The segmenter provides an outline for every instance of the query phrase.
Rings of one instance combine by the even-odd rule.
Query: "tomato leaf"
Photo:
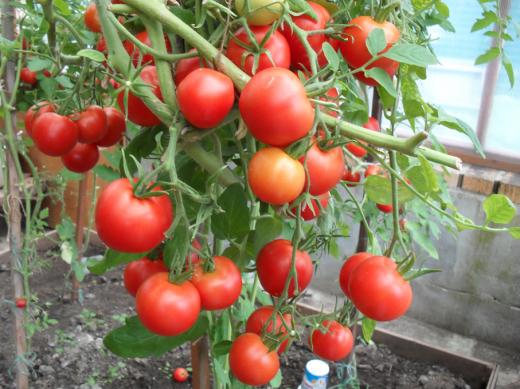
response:
[[[232,341],[228,340],[224,340],[214,345],[212,349],[215,356],[219,356],[228,354],[232,345]]]
[[[324,54],[327,60],[327,61],[333,70],[338,70],[339,68],[340,62],[339,57],[337,53],[331,45],[327,42],[325,42],[322,47],[323,51]]]
[[[515,74],[513,66],[509,58],[503,51],[502,56],[502,64],[504,69],[505,69],[511,88],[513,88],[515,84]]]
[[[250,216],[244,189],[240,184],[235,184],[228,187],[220,196],[216,202],[224,212],[212,214],[211,223],[212,230],[216,237],[220,239],[239,239],[245,236],[249,231]]]
[[[422,172],[425,178],[430,192],[438,192],[440,189],[439,184],[438,177],[430,162],[426,159],[423,155],[419,154],[419,160],[421,164]]]
[[[471,29],[471,33],[476,31],[481,30],[499,21],[497,16],[494,12],[490,11],[485,11],[482,18],[476,20]]]
[[[520,227],[510,227],[509,230],[510,235],[515,239],[519,239],[520,241]]]
[[[174,263],[174,269],[178,269],[182,267],[185,262],[189,252],[191,242],[190,241],[190,233],[189,228],[183,218],[177,225],[174,231],[169,235],[173,237],[167,241],[164,248],[163,258],[165,265],[170,269]]]
[[[380,204],[392,204],[392,195],[391,184],[390,180],[381,176],[373,175],[368,177],[365,181],[365,191],[369,199],[374,202]],[[415,195],[407,188],[399,184],[398,189],[398,193],[399,203],[402,203],[411,200]]]
[[[84,57],[96,62],[101,62],[105,61],[105,55],[102,53],[96,50],[92,49],[83,49],[79,51],[78,51],[76,55],[82,57]]]
[[[517,211],[515,206],[510,199],[506,196],[502,194],[493,194],[484,200],[483,204],[483,208],[486,214],[486,223],[492,222],[499,224],[507,224],[511,222],[516,215]]]
[[[366,42],[366,46],[371,55],[375,56],[385,49],[387,44],[384,32],[381,28],[376,28],[370,32],[367,38]]]
[[[250,257],[255,258],[258,253],[264,245],[273,240],[281,235],[283,227],[283,223],[280,219],[273,216],[264,218],[258,220],[256,224],[255,229],[251,234],[249,238],[247,252]]]
[[[429,234],[425,232],[419,223],[412,221],[408,221],[406,226],[412,237],[413,241],[419,245],[423,250],[425,250],[428,255],[435,259],[439,259],[438,253],[435,247]]]
[[[485,53],[477,57],[474,64],[477,65],[487,63],[497,58],[500,54],[500,49],[497,47],[493,47],[489,49],[485,52]]]
[[[137,316],[134,316],[127,319],[125,325],[111,331],[104,339],[104,345],[113,353],[121,357],[132,358],[142,358],[152,356],[159,356],[185,343],[199,338],[204,335],[208,327],[208,321],[206,317],[200,316],[198,320],[190,330],[180,335],[172,337],[166,337],[157,335],[150,332],[142,325]]]
[[[282,382],[282,375],[281,370],[280,368],[274,378],[270,381],[269,385],[273,388],[278,388],[281,386]]]
[[[104,165],[97,165],[93,170],[100,178],[106,181],[110,182],[120,178],[120,172],[108,166]]]
[[[88,266],[90,272],[97,275],[102,275],[107,271],[121,264],[125,264],[133,261],[143,257],[147,254],[145,253],[124,253],[116,251],[108,248],[102,260],[96,262]]]
[[[371,78],[377,81],[379,85],[385,89],[391,96],[395,98],[397,94],[393,81],[390,77],[383,69],[376,67],[365,71],[364,73],[367,78]]]
[[[156,135],[161,131],[161,127],[155,127],[151,128],[145,128],[131,140],[129,144],[124,149],[124,154],[127,156],[132,156],[139,161],[148,156],[155,150],[157,144],[156,141]],[[127,165],[130,175],[133,175],[137,170],[137,165],[132,158],[126,158]],[[121,158],[120,166],[119,168],[122,175],[124,175],[123,158]]]
[[[382,55],[387,58],[392,59],[398,62],[423,67],[430,65],[437,64],[438,62],[437,58],[433,55],[431,51],[426,47],[414,44],[403,43],[401,44],[397,44],[391,47],[388,51]]]
[[[28,68],[32,71],[36,72],[51,68],[52,66],[52,61],[45,59],[34,58],[29,60],[28,61]]]
[[[374,332],[376,327],[377,322],[365,316],[362,320],[362,332],[363,340],[368,343],[371,341]]]

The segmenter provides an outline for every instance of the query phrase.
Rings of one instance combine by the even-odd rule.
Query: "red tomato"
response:
[[[15,299],[15,305],[17,308],[24,309],[26,307],[27,303],[27,302],[26,298],[20,297]]]
[[[305,185],[305,171],[303,166],[299,161],[292,158],[281,149],[272,147],[268,147],[257,151],[249,163],[248,170],[248,180],[252,191],[262,201],[275,205],[280,205],[292,202],[300,195]]]
[[[373,117],[369,117],[368,121],[363,126],[364,128],[378,132],[382,131],[381,130],[379,122]]]
[[[20,75],[20,80],[25,83],[31,85],[36,85],[38,81],[37,78],[37,73],[32,71],[27,67],[25,67],[21,70]]]
[[[77,142],[79,132],[76,124],[66,116],[62,116],[52,112],[38,114],[32,125],[32,137],[39,150],[50,156],[60,156],[64,155],[74,148]]]
[[[354,155],[359,158],[362,158],[367,154],[367,150],[363,147],[354,143],[348,143],[346,146],[349,151]],[[371,117],[370,116],[368,122],[363,125],[364,128],[379,132],[381,130],[380,127],[379,123],[375,118]]]
[[[366,178],[372,175],[383,175],[384,173],[383,169],[378,165],[372,164],[368,166],[365,171],[365,178]]]
[[[78,140],[82,143],[95,143],[101,140],[107,133],[107,119],[105,111],[100,107],[92,104],[79,114],[79,117],[76,122],[79,132]]]
[[[290,64],[290,50],[289,45],[284,37],[280,32],[276,31],[272,34],[262,47],[255,72],[253,72],[253,66],[255,62],[255,53],[252,48],[251,41],[245,29],[241,28],[235,34],[234,38],[230,40],[227,48],[226,55],[230,60],[251,76],[255,73],[268,68],[274,67],[289,68]],[[249,28],[255,37],[256,42],[260,45],[262,43],[265,36],[270,30],[270,26],[253,26]],[[251,50],[245,49],[243,45],[250,47]],[[238,44],[236,40],[240,41],[242,46]],[[267,52],[271,53],[268,56]]]
[[[296,68],[309,70],[311,68],[306,49],[296,34],[292,30],[290,26],[283,24],[281,29],[289,44],[291,53],[291,65]],[[311,16],[304,14],[297,16],[293,16],[292,19],[297,26],[306,31],[322,30],[326,28],[326,24],[330,19],[330,14],[324,7],[316,3],[309,1],[307,4],[313,9],[317,17],[316,21]],[[317,53],[321,53],[323,44],[327,39],[326,35],[322,33],[309,35],[308,41],[313,50]]]
[[[267,244],[262,248],[257,257],[256,264],[259,280],[264,289],[270,294],[276,297],[281,297],[286,283],[290,276],[293,251],[293,247],[290,241],[282,239],[277,239]],[[296,268],[298,287],[298,294],[302,293],[305,288],[309,285],[313,274],[313,265],[310,257],[307,252],[296,250]],[[294,278],[292,277],[289,284],[288,293],[288,297],[292,297],[296,294]]]
[[[328,208],[328,203],[330,196],[330,192],[325,193],[318,196],[318,201],[315,198],[311,200],[312,207],[310,207],[306,204],[302,204],[301,214],[302,218],[307,221],[317,218],[320,214],[321,211],[318,203],[319,202],[324,209]],[[298,209],[294,208],[292,210],[294,214]]]
[[[287,69],[279,68],[269,68],[257,73],[248,83],[241,94],[239,102],[240,113],[252,135],[260,141],[273,146],[285,147],[306,135],[312,128],[315,115],[314,109],[307,97],[304,87],[296,75]]]
[[[269,351],[268,347],[263,343],[259,335],[251,333],[244,333],[235,339],[231,347],[229,355],[230,369],[234,376],[240,381],[248,385],[254,386],[267,385],[276,375],[280,366],[279,358],[276,351]]]
[[[101,33],[102,31],[101,24],[99,18],[99,16],[95,3],[91,2],[88,6],[85,12],[84,18],[85,26],[91,31],[97,33]]]
[[[205,129],[216,127],[223,121],[233,106],[234,102],[234,86],[232,80],[224,74],[214,70],[205,68],[201,68],[194,71],[187,75],[177,88],[177,96],[179,108],[189,123],[198,128]]]
[[[400,32],[393,24],[387,21],[380,23],[376,21],[370,16],[359,16],[350,22],[343,32],[344,41],[340,43],[340,49],[344,58],[351,67],[355,69],[359,68],[373,58],[366,45],[366,41],[369,35],[373,30],[378,28],[383,30],[386,38],[387,46],[382,52],[389,50],[400,38]],[[399,67],[399,63],[387,58],[381,58],[376,61],[367,67],[369,69],[377,67],[388,73],[391,78],[394,75]],[[365,77],[361,71],[354,75],[367,85],[375,86],[379,84],[374,79]]]
[[[175,83],[177,87],[183,79],[189,74],[195,70],[201,68],[208,67],[206,60],[203,59],[197,56],[197,57],[182,59],[178,61],[175,70]],[[189,51],[194,53],[195,48]]]
[[[336,186],[343,176],[345,163],[341,147],[337,147],[327,150],[322,150],[314,138],[313,143],[311,147],[304,156],[300,158],[300,162],[306,166],[308,173],[309,189],[309,193],[316,196],[327,192]]]
[[[144,65],[146,64],[151,65],[155,64],[154,58],[152,54],[144,54],[140,62],[141,51],[129,40],[124,40],[123,45],[128,54],[131,56],[134,66]],[[152,45],[151,41],[148,35],[147,31],[142,31],[134,35],[137,39],[147,46],[151,47]],[[169,40],[166,34],[164,38],[165,40],[166,48],[168,53],[172,53],[172,48]]]
[[[345,166],[345,171],[342,180],[353,183],[359,183],[361,179],[361,175],[359,171],[355,171],[355,172],[346,167]],[[355,186],[352,184],[348,184],[348,186]]]
[[[370,253],[364,252],[359,252],[346,259],[340,271],[339,282],[342,290],[346,296],[350,298],[349,287],[349,283],[352,272],[359,264],[369,258],[373,257],[374,255]]]
[[[148,127],[159,125],[161,121],[144,103],[141,99],[129,92],[128,95],[128,116],[129,120],[138,125]],[[153,92],[158,98],[162,100],[162,96],[159,85],[159,80],[155,66],[145,66],[140,75],[141,78],[144,82],[149,84]],[[120,108],[123,113],[127,112],[125,108],[125,92],[123,89],[118,96],[118,103]]]
[[[176,368],[173,373],[173,379],[177,382],[185,382],[188,380],[189,376],[189,375],[188,371],[184,368]]]
[[[97,145],[89,144],[77,143],[71,151],[61,157],[62,162],[67,169],[73,172],[80,173],[84,173],[88,171],[94,167],[97,163],[99,159],[99,151]]]
[[[173,222],[173,211],[171,201],[167,195],[139,198],[134,195],[132,183],[127,178],[121,178],[110,183],[101,193],[96,206],[95,222],[99,237],[108,247],[121,252],[142,253],[149,251],[159,245],[164,238],[165,233]],[[162,189],[155,187],[154,192]]]
[[[146,257],[141,258],[141,259],[131,262],[125,267],[124,274],[124,286],[131,295],[135,297],[140,286],[149,278],[155,274],[161,272],[169,272],[162,259],[152,260]]]
[[[410,284],[398,273],[396,264],[391,258],[380,256],[376,256],[367,259],[354,268],[350,277],[349,288],[350,298],[357,309],[367,317],[379,321],[388,321],[396,319],[404,314],[408,309],[412,302],[412,290]]]
[[[287,328],[292,328],[292,318],[290,314],[286,313],[282,316],[278,313],[274,314],[274,306],[265,306],[259,308],[252,313],[248,319],[246,325],[246,332],[253,333],[260,335],[268,334],[271,339],[277,337],[282,338],[287,335]],[[278,354],[282,354],[288,346],[289,340],[287,339],[280,344],[278,348]]]
[[[350,329],[335,321],[324,320],[321,325],[326,328],[324,333],[319,329],[314,329],[310,337],[310,342],[313,352],[320,357],[332,361],[338,361],[347,357],[350,353],[354,345],[354,339]]]
[[[109,147],[116,144],[120,142],[126,129],[126,123],[124,115],[120,111],[113,107],[104,107],[103,110],[106,116],[107,126],[107,132],[96,144],[101,147]]]
[[[392,213],[393,209],[393,206],[390,204],[376,204],[377,207],[381,212],[386,213]]]
[[[213,272],[204,272],[202,263],[198,262],[195,267],[191,281],[198,291],[201,299],[202,308],[206,310],[217,310],[224,309],[234,304],[240,295],[242,288],[242,279],[240,270],[231,259],[223,256],[218,256],[214,257],[214,268]]]
[[[153,333],[163,336],[175,336],[185,332],[191,328],[196,322],[199,315],[201,306],[199,293],[195,287],[188,281],[178,284],[169,283],[169,274],[165,272],[155,274],[147,279],[139,288],[136,297],[136,308],[137,314],[143,326]]]
[[[32,136],[32,126],[35,119],[40,115],[47,112],[55,112],[55,105],[47,101],[42,101],[32,106],[26,111],[24,120],[25,124],[25,128],[29,136]]]

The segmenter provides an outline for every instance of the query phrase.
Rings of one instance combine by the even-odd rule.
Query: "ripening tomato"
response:
[[[283,35],[275,30],[269,38],[261,48],[261,53],[255,53],[248,34],[243,27],[236,32],[234,37],[230,40],[227,48],[226,55],[230,60],[251,76],[262,70],[273,67],[289,68],[291,62],[289,45]],[[265,37],[270,31],[270,26],[252,26],[250,29],[255,38],[256,42],[260,45],[263,41]],[[255,62],[255,54],[259,57],[256,63],[257,67],[253,70]],[[244,45],[251,49],[246,49]]]
[[[104,107],[103,110],[106,116],[107,128],[106,134],[100,140],[95,143],[101,147],[109,147],[116,144],[121,141],[122,137],[126,130],[126,121],[124,115],[120,111],[113,107]]]
[[[408,281],[406,281],[398,271],[396,263],[390,258],[382,256],[375,256],[365,260],[355,267],[350,276],[349,288],[350,298],[357,309],[367,317],[379,321],[388,321],[396,319],[404,314],[408,309],[412,302],[412,290]]]
[[[225,118],[233,107],[234,101],[234,86],[232,80],[224,74],[212,69],[202,68],[194,71],[187,75],[179,85],[177,89],[177,97],[180,110],[188,122],[197,128],[206,129],[217,127]]]
[[[321,329],[315,329],[311,334],[309,344],[310,342],[312,351],[318,356],[324,359],[332,361],[338,361],[347,357],[350,353],[354,345],[354,338],[349,328],[346,327],[336,321],[326,320],[322,322],[322,327],[325,327],[323,333]]]
[[[22,297],[19,297],[15,299],[15,306],[18,308],[23,309],[27,306],[27,302],[26,298]]]
[[[97,11],[96,4],[92,2],[88,6],[85,12],[84,18],[85,26],[91,31],[97,33],[101,33],[102,31],[101,24],[99,19],[99,15]]]
[[[88,171],[94,167],[97,163],[99,159],[100,154],[97,146],[93,144],[89,144],[77,143],[71,151],[61,157],[62,162],[67,169],[73,172],[80,173],[84,173]]]
[[[188,380],[189,376],[189,375],[188,371],[184,368],[176,368],[173,373],[173,379],[177,382],[185,382]]]
[[[308,99],[304,88],[298,77],[289,70],[281,68],[269,68],[257,73],[248,83],[241,94],[239,102],[240,113],[250,132],[258,140],[272,146],[285,147],[308,134],[313,125],[315,114],[313,106]]]
[[[38,114],[32,124],[32,137],[39,150],[50,156],[60,156],[64,155],[74,148],[77,142],[79,132],[76,124],[67,117],[51,112]]]
[[[234,376],[240,381],[245,384],[253,386],[259,386],[268,384],[276,375],[280,367],[279,357],[276,351],[269,351],[269,349],[263,342],[260,336],[256,334],[247,332],[237,337],[232,344],[229,354],[230,369]]]
[[[324,210],[328,207],[328,203],[330,196],[330,192],[325,193],[318,196],[318,200],[314,199],[311,200],[312,208],[307,205],[306,203],[302,205],[301,214],[302,218],[307,221],[317,218],[320,214],[321,211],[318,203],[319,202]],[[293,207],[293,213],[297,211],[297,209]]]
[[[400,33],[394,24],[387,21],[380,23],[376,21],[370,16],[360,16],[353,19],[343,31],[343,37],[345,40],[340,43],[340,50],[347,63],[354,69],[360,68],[366,63],[373,58],[368,49],[366,43],[369,34],[375,29],[382,29],[385,35],[387,46],[382,52],[389,50],[400,38]],[[368,66],[367,69],[378,68],[382,69],[391,77],[395,74],[400,64],[393,60],[383,57]],[[371,78],[367,78],[361,71],[354,75],[361,81],[368,85],[374,86],[378,85],[377,81]]]
[[[309,70],[311,67],[306,49],[296,33],[287,24],[283,24],[281,30],[289,44],[291,53],[291,63],[294,68],[305,70]],[[309,32],[326,29],[326,24],[331,18],[329,13],[324,7],[319,4],[310,1],[306,3],[313,9],[318,19],[313,19],[310,15],[304,14],[292,17],[293,22],[300,28]],[[308,36],[307,40],[312,49],[317,53],[321,53],[323,44],[327,41],[327,36],[322,33],[314,33]]]
[[[363,147],[357,144],[353,143],[348,143],[346,146],[349,151],[354,155],[359,158],[363,158],[367,153],[367,150]],[[369,120],[363,126],[364,128],[375,131],[379,132],[380,131],[380,127],[379,123],[376,118],[370,117],[369,116]]]
[[[141,285],[150,277],[157,273],[164,272],[168,272],[168,269],[165,265],[162,259],[152,260],[146,257],[141,258],[141,259],[131,262],[125,267],[124,274],[124,285],[130,295],[135,297]]]
[[[327,192],[336,186],[343,176],[345,163],[343,153],[341,147],[334,147],[328,150],[322,150],[319,146],[317,141],[313,138],[313,144],[306,154],[300,158],[300,162],[306,166],[308,173],[309,189],[309,193],[316,196]]]
[[[281,315],[278,313],[274,314],[274,306],[263,306],[254,311],[249,317],[246,324],[246,332],[257,334],[261,336],[267,334],[271,338],[284,338],[287,334],[287,328],[292,328],[292,317],[288,312]],[[286,338],[278,347],[278,354],[282,354],[286,349],[290,340]]]
[[[55,112],[57,106],[47,101],[42,101],[32,106],[26,111],[24,119],[25,128],[29,136],[32,136],[32,126],[35,119],[40,115],[47,112]]]
[[[136,47],[130,40],[124,40],[123,45],[128,54],[131,56],[134,66],[145,65],[154,65],[155,63],[153,55],[147,53],[143,55],[141,60],[141,53],[138,47]],[[152,44],[147,31],[142,31],[134,35],[136,38],[145,45],[151,47]],[[170,53],[172,52],[171,44],[167,36],[165,34],[164,38],[167,52]]]
[[[185,332],[191,328],[196,322],[200,312],[201,306],[199,293],[195,287],[188,281],[178,284],[170,283],[168,272],[160,272],[148,278],[138,289],[135,302],[137,314],[142,324],[150,331],[158,335],[165,336],[175,336]]]
[[[149,251],[159,245],[164,238],[165,233],[173,221],[173,211],[171,201],[167,195],[139,198],[134,195],[132,183],[125,177],[111,182],[108,186],[103,189],[96,204],[95,222],[99,237],[108,247],[121,252],[142,253]],[[161,187],[155,187],[153,191],[160,191]]]
[[[37,73],[32,71],[27,67],[25,67],[21,70],[20,75],[20,80],[25,83],[31,85],[36,85],[38,81],[37,78]]]
[[[81,112],[76,122],[79,132],[78,141],[82,143],[89,143],[87,144],[95,143],[102,139],[107,134],[107,119],[105,111],[100,107],[96,105],[91,105]]]
[[[236,0],[234,5],[239,16],[245,16],[249,25],[254,26],[263,26],[272,24],[275,21],[279,19],[283,11],[283,5],[286,0]]]
[[[259,199],[270,204],[277,205],[282,205],[294,201],[301,193],[305,185],[305,171],[303,166],[299,161],[292,158],[281,149],[272,147],[267,147],[256,152],[250,162],[248,168],[248,181],[252,191]]]
[[[195,57],[182,59],[178,61],[175,70],[175,85],[178,86],[183,79],[189,74],[195,70],[201,68],[208,67],[206,60],[198,56]],[[195,52],[195,49],[191,49],[190,52]]]
[[[345,295],[350,298],[349,287],[349,283],[352,272],[359,264],[369,258],[373,257],[374,255],[370,253],[364,252],[359,252],[346,259],[340,271],[339,282],[341,288]]]
[[[118,96],[118,103],[121,110],[124,113],[128,112],[128,115],[129,120],[138,125],[148,127],[159,125],[161,121],[145,104],[141,99],[130,92],[128,94],[128,111],[125,108],[125,92],[123,89]],[[145,66],[139,75],[145,83],[150,84],[151,91],[162,101],[162,96],[159,85],[159,80],[155,66]]]
[[[214,270],[210,272],[204,272],[203,263],[199,262],[195,265],[193,275],[191,280],[192,284],[196,287],[200,295],[202,308],[206,310],[217,310],[224,309],[234,304],[240,295],[242,288],[242,279],[240,270],[232,260],[223,256],[216,256],[214,259]]]
[[[342,180],[345,181],[352,183],[359,183],[361,179],[361,173],[358,171],[353,171],[351,170],[347,167],[345,167],[345,171]],[[346,184],[349,186],[354,186],[354,184]]]
[[[382,175],[385,173],[380,165],[372,164],[368,166],[365,171],[365,178],[366,178],[372,175]]]
[[[381,212],[386,213],[392,213],[393,209],[393,206],[390,204],[376,204],[377,207]]]
[[[282,239],[277,239],[263,246],[257,257],[256,264],[259,280],[264,289],[270,294],[276,297],[280,297],[284,290],[285,285],[290,276],[293,251],[293,247],[290,241]],[[296,292],[294,277],[291,278],[288,289],[288,297],[293,297],[296,293],[300,294],[310,283],[313,273],[313,265],[310,257],[308,253],[304,251],[296,250],[295,262],[298,286]]]

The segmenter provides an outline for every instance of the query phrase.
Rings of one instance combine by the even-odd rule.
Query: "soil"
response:
[[[118,326],[126,316],[134,315],[133,298],[127,294],[122,284],[121,269],[117,269],[102,276],[87,276],[82,285],[84,301],[82,305],[70,303],[63,295],[68,291],[68,265],[49,251],[42,256],[47,263],[46,267],[33,276],[31,283],[33,291],[49,317],[57,321],[36,333],[32,339],[32,353],[28,358],[31,362],[31,387],[42,389],[156,388],[191,388],[191,383],[175,383],[171,378],[172,368],[189,366],[190,349],[187,344],[158,358],[134,359],[121,359],[104,348],[102,338],[109,330]],[[470,389],[464,380],[443,367],[406,360],[394,354],[383,345],[372,345],[359,345],[356,350],[359,384],[350,366],[338,364],[331,366],[330,388],[373,388],[390,389],[394,388],[451,389]],[[11,282],[8,264],[0,263],[0,345],[0,388],[14,388],[12,370],[14,357]],[[281,357],[283,377],[282,387],[296,389],[301,382],[305,363],[314,356],[303,344],[295,344]],[[103,247],[91,247],[85,255],[88,256],[103,252]],[[44,314],[39,314],[39,321],[43,322]]]

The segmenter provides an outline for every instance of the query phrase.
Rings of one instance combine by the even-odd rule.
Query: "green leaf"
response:
[[[64,169],[60,170],[59,175],[66,181],[79,181],[83,178],[83,174],[81,174],[69,171],[68,169],[62,168]]]
[[[125,264],[136,260],[146,256],[146,253],[124,253],[116,251],[108,248],[103,259],[95,263],[89,265],[89,271],[94,274],[98,275],[102,275],[107,271],[121,264]]]
[[[412,221],[408,221],[406,226],[408,231],[409,231],[414,242],[416,243],[424,250],[434,259],[439,259],[437,250],[432,242],[430,235],[426,233],[419,223]]]
[[[423,268],[411,272],[406,275],[405,279],[408,281],[421,277],[428,274],[442,272],[442,270],[433,268]]]
[[[422,170],[428,186],[431,192],[437,192],[440,190],[438,177],[430,162],[426,159],[423,155],[419,154],[419,160],[421,164]]]
[[[383,54],[384,57],[389,58],[401,63],[423,67],[434,64],[438,63],[437,59],[428,48],[416,44],[400,43],[402,44],[397,44],[391,47],[388,51]]]
[[[502,63],[503,67],[506,72],[511,88],[513,88],[515,84],[515,75],[513,66],[510,60],[504,52],[502,54]]]
[[[52,99],[56,90],[58,86],[58,82],[53,78],[46,78],[44,77],[43,79],[39,80],[39,85],[40,87],[44,92],[47,97],[47,98]]]
[[[155,127],[151,128],[145,128],[134,137],[124,149],[127,165],[129,170],[132,175],[137,171],[137,166],[134,160],[128,156],[133,156],[139,161],[148,156],[154,151],[157,145],[156,140],[156,135],[161,131],[161,127]],[[119,167],[121,174],[124,174],[123,162],[123,158],[121,158],[120,167]]]
[[[373,57],[377,55],[386,48],[387,44],[385,34],[383,30],[378,27],[370,32],[367,38],[366,43],[367,48],[369,52]]]
[[[483,13],[483,17],[479,19],[476,20],[471,29],[471,32],[473,32],[481,30],[497,22],[498,21],[498,17],[495,13],[490,11],[487,11]]]
[[[189,25],[195,24],[196,20],[195,16],[193,12],[187,9],[177,6],[173,7],[168,8],[173,14],[179,18],[184,22]]]
[[[51,68],[52,66],[52,61],[45,59],[33,58],[29,60],[28,61],[28,66],[30,70],[36,72]]]
[[[283,228],[283,222],[279,218],[272,216],[274,217],[270,217],[259,219],[257,222],[254,230],[251,234],[248,242],[250,247],[248,251],[249,256],[255,258],[260,250],[268,243],[281,235]]]
[[[383,69],[376,67],[365,71],[364,73],[367,78],[371,78],[378,82],[378,84],[388,92],[391,96],[395,98],[397,96],[397,92],[395,88],[394,84],[391,78]]]
[[[195,340],[204,335],[208,327],[208,319],[204,316],[200,316],[197,322],[186,332],[180,335],[172,337],[166,337],[157,335],[150,332],[142,325],[137,316],[134,316],[127,319],[125,325],[111,331],[104,339],[104,345],[113,353],[121,357],[130,358],[142,358],[152,356],[159,356],[189,341]]]
[[[102,62],[106,59],[104,54],[103,53],[93,49],[83,49],[79,51],[78,51],[76,55],[87,58],[96,62]]]
[[[362,332],[363,340],[368,343],[371,341],[374,332],[376,327],[377,322],[365,316],[362,320]]]
[[[120,178],[120,172],[108,166],[104,165],[97,165],[93,170],[100,178],[106,181],[110,182]]]
[[[172,268],[172,264],[176,264],[175,269],[179,268],[178,264],[185,263],[188,255],[191,244],[190,239],[190,231],[185,221],[181,219],[172,234],[172,238],[167,241],[164,248],[163,258],[165,263],[168,268]]]
[[[484,200],[483,204],[483,208],[486,214],[486,221],[487,223],[491,222],[499,224],[507,224],[511,222],[516,215],[517,211],[515,206],[510,199],[506,196],[502,194],[493,194]]]
[[[57,8],[63,16],[70,16],[71,14],[71,12],[68,3],[64,0],[54,0],[53,2],[53,6]]]
[[[226,189],[217,200],[217,204],[222,208],[223,212],[212,215],[211,222],[211,227],[213,232],[218,239],[239,239],[246,235],[249,231],[250,216],[244,189],[240,184],[234,184]]]
[[[482,64],[487,63],[497,58],[500,54],[500,49],[497,47],[493,47],[489,49],[488,49],[485,53],[477,57],[475,61],[475,65],[479,65]]]
[[[450,12],[449,8],[447,4],[441,1],[436,1],[435,6],[438,12],[443,16],[447,18],[450,16]]]
[[[337,53],[331,45],[327,42],[325,42],[322,47],[323,52],[327,60],[327,61],[333,70],[338,70],[339,68],[340,62],[339,57]]]
[[[451,129],[455,130],[467,136],[471,141],[475,149],[483,159],[485,156],[484,151],[480,142],[475,132],[468,124],[461,120],[448,114],[441,109],[438,109],[437,112],[438,119],[437,120],[439,124]]]
[[[269,385],[273,388],[278,388],[281,386],[283,377],[282,376],[281,369],[279,369],[275,377],[270,381]]]
[[[69,89],[73,87],[75,85],[71,82],[70,78],[64,75],[59,75],[55,77],[55,79],[59,84],[65,88]]]
[[[215,356],[220,356],[228,354],[232,345],[233,342],[229,340],[224,340],[214,345],[212,349]]]
[[[392,193],[391,184],[390,180],[384,177],[376,175],[373,175],[368,177],[365,181],[365,191],[369,199],[374,202],[380,204],[392,204]],[[402,203],[411,200],[415,195],[407,188],[399,184],[398,189],[398,195],[399,203]]]
[[[510,227],[509,230],[510,235],[515,239],[519,239],[520,241],[520,227]]]

